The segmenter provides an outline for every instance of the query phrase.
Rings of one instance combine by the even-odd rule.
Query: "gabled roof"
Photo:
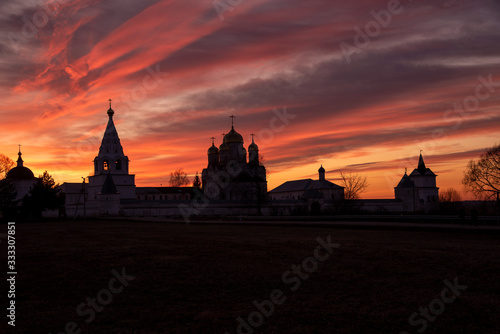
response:
[[[118,192],[115,184],[111,175],[111,174],[108,173],[107,175],[101,191],[101,194],[117,194]]]
[[[155,194],[181,194],[190,193],[193,191],[193,187],[136,187],[136,194],[140,195],[142,194],[146,194],[150,195]]]
[[[415,185],[414,183],[406,173],[406,171],[404,175],[398,184],[396,188],[411,188],[415,187]]]
[[[307,179],[300,180],[288,181],[270,191],[270,193],[289,192],[304,191],[312,189],[316,190],[327,189],[343,189],[344,187],[339,186],[329,181],[323,181]]]

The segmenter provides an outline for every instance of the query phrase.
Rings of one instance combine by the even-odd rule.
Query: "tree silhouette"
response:
[[[440,192],[439,195],[439,202],[444,203],[457,202],[461,201],[461,197],[459,193],[456,189],[452,188],[449,188],[445,190]]]
[[[37,179],[35,184],[28,194],[23,198],[22,211],[27,214],[40,218],[44,209],[48,209],[52,210],[57,208],[64,203],[64,196],[58,184],[56,184],[52,176],[46,171]]]
[[[17,195],[17,192],[13,183],[8,179],[2,179],[0,182],[0,210],[5,218],[10,217],[15,211],[16,204],[15,199]]]
[[[14,161],[5,155],[4,154],[0,154],[0,179],[4,179],[6,176],[6,175],[15,164]]]
[[[173,172],[171,172],[169,184],[173,187],[180,187],[188,185],[190,182],[188,177],[186,173],[185,174],[182,168],[178,168]]]
[[[196,174],[194,178],[193,185],[194,188],[200,189],[201,187],[201,182],[199,178],[198,172],[196,172]]]
[[[356,173],[348,172],[342,172],[341,170],[340,174],[341,178],[341,182],[344,188],[344,198],[347,200],[352,200],[359,199],[359,195],[367,189],[368,185],[366,176],[362,176]]]
[[[496,197],[497,201],[499,200],[500,186],[500,145],[496,145],[488,149],[482,154],[477,162],[472,160],[470,160],[468,164],[462,180],[462,183],[467,191],[475,194],[477,198],[489,200]]]

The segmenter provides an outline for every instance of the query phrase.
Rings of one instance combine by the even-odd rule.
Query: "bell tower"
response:
[[[109,174],[121,198],[136,198],[135,191],[135,175],[129,175],[129,159],[124,153],[116,128],[113,121],[114,111],[111,105],[112,100],[110,99],[107,114],[109,118],[101,143],[98,154],[94,159],[94,175],[89,177],[89,200],[97,200],[99,194],[103,193],[103,187]],[[108,183],[110,182],[108,177]]]

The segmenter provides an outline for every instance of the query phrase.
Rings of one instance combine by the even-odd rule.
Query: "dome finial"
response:
[[[214,146],[214,143],[215,137],[211,137],[212,142],[212,146]]]
[[[232,115],[228,116],[231,118],[231,123],[233,129],[234,127],[234,118],[237,116]]]
[[[111,117],[113,116],[114,112],[111,105],[112,99],[107,100],[109,101],[109,108],[107,112],[107,114]]]
[[[18,158],[17,162],[17,166],[19,167],[23,167],[23,161],[21,156],[22,156],[21,150],[21,146],[19,143],[18,147],[19,146]]]
[[[250,134],[252,138],[252,143],[254,143],[254,138],[255,134],[253,133]]]

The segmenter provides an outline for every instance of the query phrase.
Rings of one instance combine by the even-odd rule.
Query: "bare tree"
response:
[[[0,154],[0,179],[2,179],[6,177],[6,175],[15,164],[13,160],[3,154]]]
[[[468,164],[462,180],[462,183],[467,191],[475,194],[477,198],[485,199],[488,200],[496,197],[497,201],[499,201],[500,186],[500,145],[496,145],[488,149],[482,154],[477,162],[470,160]]]
[[[172,187],[181,187],[190,184],[189,178],[188,177],[186,173],[185,174],[182,168],[178,168],[173,172],[171,172],[170,176],[170,180],[169,182]]]
[[[360,194],[365,191],[368,186],[367,180],[366,176],[362,176],[356,173],[348,172],[344,172],[340,171],[341,181],[344,188],[344,198],[347,200],[353,200],[358,199]]]
[[[460,202],[461,201],[461,197],[459,193],[456,189],[452,188],[449,188],[439,193],[439,202],[444,203],[456,202]]]

